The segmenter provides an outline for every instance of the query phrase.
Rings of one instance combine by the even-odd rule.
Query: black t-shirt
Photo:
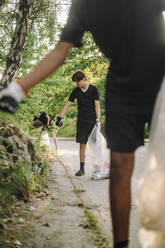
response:
[[[117,102],[121,100],[138,105],[142,101],[152,102],[160,86],[165,70],[165,25],[162,12],[164,6],[162,0],[122,0],[118,1],[110,0],[73,0],[67,23],[64,28],[60,40],[73,43],[77,47],[81,46],[82,37],[85,31],[90,31],[101,50],[107,57],[111,59],[111,66],[108,74],[107,87],[106,89],[108,98],[110,92],[111,102]]]
[[[96,121],[95,103],[94,101],[97,100],[99,100],[99,94],[96,86],[89,84],[89,85],[86,91],[84,92],[78,87],[75,88],[72,92],[68,100],[72,102],[74,102],[74,99],[77,99],[78,107],[78,120],[83,120]]]

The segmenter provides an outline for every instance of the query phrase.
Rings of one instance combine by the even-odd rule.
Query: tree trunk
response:
[[[15,32],[12,40],[10,53],[6,62],[6,66],[3,77],[1,82],[0,87],[6,87],[11,81],[13,79],[17,76],[19,70],[22,63],[23,58],[27,39],[29,30],[30,30],[31,24],[32,3],[32,0],[20,0],[19,6],[19,10],[17,19]]]

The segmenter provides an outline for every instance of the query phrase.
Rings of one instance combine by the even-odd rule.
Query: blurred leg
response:
[[[57,140],[54,132],[53,131],[52,136],[53,139],[57,152],[58,150]]]
[[[129,219],[130,215],[131,195],[131,178],[133,170],[134,162],[134,153],[125,153],[111,152],[111,168],[110,191],[110,205],[112,221],[113,231],[114,243],[119,243],[123,241],[125,241],[129,239]]]

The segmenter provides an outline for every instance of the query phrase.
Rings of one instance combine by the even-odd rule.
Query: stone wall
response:
[[[35,163],[36,158],[36,154],[34,146],[30,138],[19,128],[13,124],[11,123],[6,122],[2,122],[1,124],[0,122],[0,159],[5,161],[6,160],[7,160],[14,163],[21,161],[19,160],[24,160],[31,164]]]

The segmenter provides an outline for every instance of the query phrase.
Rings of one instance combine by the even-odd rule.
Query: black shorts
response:
[[[107,144],[111,151],[128,153],[130,152],[134,152],[139,146],[144,145],[145,124],[148,123],[150,128],[151,116],[152,118],[152,112],[148,110],[148,113],[141,113],[143,114],[135,113],[128,113],[121,111],[110,111],[107,113],[106,124],[106,128]]]
[[[76,142],[79,143],[83,144],[87,144],[88,138],[90,135],[94,126],[96,123],[96,121],[89,121],[83,120],[83,121],[78,120],[77,123],[77,127]]]

